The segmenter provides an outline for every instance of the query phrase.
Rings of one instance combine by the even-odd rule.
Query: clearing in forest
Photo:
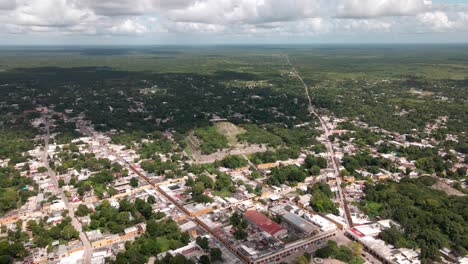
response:
[[[189,134],[186,141],[188,144],[187,153],[190,153],[195,163],[209,163],[220,160],[229,155],[245,155],[259,152],[263,152],[269,149],[265,145],[257,144],[247,144],[239,143],[236,136],[246,132],[246,130],[229,122],[219,122],[212,125],[212,127],[200,128],[190,133]]]
[[[246,132],[244,129],[237,126],[229,122],[218,122],[214,124],[214,126],[217,132],[225,136],[227,139],[231,147],[236,147],[237,145],[237,137],[235,137],[239,134],[245,133]]]

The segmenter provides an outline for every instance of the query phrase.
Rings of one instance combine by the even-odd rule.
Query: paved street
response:
[[[337,236],[332,239],[341,245],[346,245],[352,242],[351,240],[344,235],[346,229],[352,227],[351,217],[344,198],[341,186],[341,180],[339,168],[335,158],[335,155],[333,147],[330,141],[325,142],[329,160],[329,161],[334,171],[336,178],[337,189],[340,206],[345,213],[344,219],[347,226],[344,230],[338,230]],[[320,124],[324,131],[324,134],[327,139],[330,134],[328,125],[323,119],[316,111],[312,104],[312,101],[310,96],[308,87],[294,66],[290,61],[289,57],[285,56],[288,63],[292,68],[295,74],[301,82],[304,87],[305,91],[308,101],[308,110],[310,114],[315,116],[319,120]],[[365,259],[366,263],[371,263],[375,264],[382,263],[376,259],[370,254],[366,252],[362,251],[362,257]],[[315,251],[316,249],[315,247],[310,250]],[[291,261],[295,261],[295,258],[292,258]]]
[[[48,154],[47,154],[49,146],[50,132],[49,125],[47,122],[46,127],[46,132],[44,150],[43,159],[45,166],[48,170],[48,174],[50,177],[55,187],[60,193],[61,198],[65,205],[68,210],[68,215],[71,219],[73,227],[79,232],[79,237],[84,247],[83,263],[87,264],[91,263],[92,255],[92,248],[90,243],[87,237],[83,231],[81,223],[77,219],[74,214],[74,209],[69,205],[68,200],[63,191],[58,184],[58,180],[54,171],[50,168]]]

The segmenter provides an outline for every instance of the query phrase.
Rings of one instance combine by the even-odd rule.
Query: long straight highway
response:
[[[341,186],[341,180],[339,168],[336,161],[333,146],[330,141],[326,141],[326,147],[330,163],[333,169],[335,174],[337,187],[338,195],[340,202],[340,206],[345,213],[345,217],[344,217],[347,227],[352,227],[352,222],[351,217],[345,200],[343,194]],[[317,112],[313,106],[310,94],[309,93],[309,88],[302,78],[299,73],[291,62],[288,55],[286,55],[286,59],[288,64],[292,69],[295,75],[301,82],[304,88],[306,96],[308,100],[308,110],[310,114],[315,116],[319,121],[324,131],[325,138],[328,138],[330,134],[328,125],[323,119]]]

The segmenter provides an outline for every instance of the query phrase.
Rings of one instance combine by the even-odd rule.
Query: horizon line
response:
[[[313,43],[265,43],[267,44],[259,43],[204,43],[182,44],[112,44],[0,44],[0,48],[3,47],[69,47],[165,47],[169,46],[178,47],[186,47],[209,46],[322,46],[326,45],[335,46],[343,46],[348,45],[352,46],[361,45],[377,45],[375,46],[384,45],[424,45],[428,46],[439,45],[468,45],[468,41],[466,42],[429,42],[431,43],[423,42],[355,42],[339,43],[335,42]]]

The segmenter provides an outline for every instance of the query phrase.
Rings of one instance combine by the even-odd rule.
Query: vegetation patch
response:
[[[367,185],[366,190],[366,200],[361,201],[361,205],[371,204],[371,214],[377,214],[383,218],[390,218],[397,221],[401,225],[403,232],[396,232],[393,229],[385,232],[381,237],[390,243],[395,241],[397,246],[408,246],[421,248],[421,256],[423,260],[438,260],[440,256],[439,249],[446,247],[461,255],[467,254],[468,244],[465,242],[468,241],[468,196],[448,196],[445,192],[434,190],[429,187],[435,183],[435,180],[429,177],[422,177],[417,179],[403,178],[399,183],[391,181],[384,183],[379,183],[375,186]]]
[[[362,264],[366,262],[360,257],[361,247],[357,242],[352,244],[352,249],[344,245],[338,246],[336,242],[332,240],[329,240],[324,248],[318,249],[315,253],[315,257],[324,258],[331,258],[340,260],[346,263],[353,264]]]
[[[233,124],[229,122],[218,122],[213,125],[218,133],[226,137],[228,141],[230,146],[235,147],[237,143],[237,135],[244,133],[245,131],[244,129]]]
[[[241,134],[236,136],[237,137],[239,141],[243,141],[252,144],[265,144],[269,146],[275,147],[278,146],[283,143],[282,139],[280,137],[269,132],[267,130],[257,126],[258,125],[246,124],[241,126],[246,130],[246,133]]]
[[[195,129],[193,133],[199,141],[199,148],[202,154],[210,154],[215,152],[229,147],[228,141],[226,137],[218,132],[214,127],[207,127]]]
[[[234,169],[243,167],[248,165],[248,163],[246,159],[239,155],[230,155],[232,156],[228,156],[221,161],[221,163],[224,167]]]

